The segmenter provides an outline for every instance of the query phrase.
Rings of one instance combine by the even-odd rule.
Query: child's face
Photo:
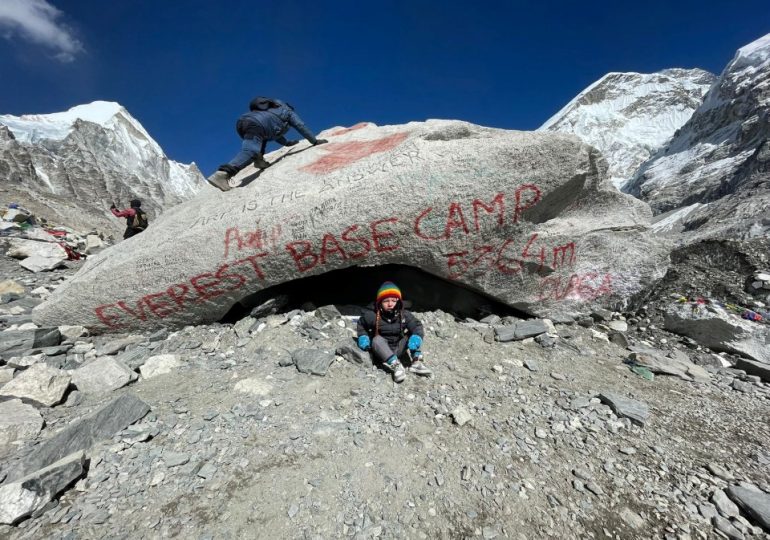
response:
[[[392,311],[395,307],[398,301],[398,299],[391,297],[384,299],[381,304],[382,304],[383,309],[387,311]]]

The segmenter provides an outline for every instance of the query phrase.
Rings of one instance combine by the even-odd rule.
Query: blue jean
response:
[[[256,157],[262,153],[263,140],[255,138],[244,139],[242,142],[242,147],[238,154],[226,164],[231,168],[240,171],[252,162]]]

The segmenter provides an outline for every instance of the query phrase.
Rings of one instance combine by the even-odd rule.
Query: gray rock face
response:
[[[144,129],[126,110],[116,103],[97,102],[73,108],[63,114],[21,116],[0,115],[0,172],[6,180],[7,199],[17,201],[37,215],[46,216],[49,220],[83,231],[93,230],[108,231],[119,237],[125,227],[125,220],[114,218],[103,201],[114,201],[127,206],[130,199],[140,198],[152,221],[163,210],[193,196],[204,185],[204,179],[195,165],[183,165],[168,159],[157,144]]]
[[[767,176],[770,171],[770,124],[767,119],[770,108],[770,89],[767,84],[770,67],[766,59],[770,46],[770,35],[766,35],[738,51],[687,123],[678,131],[667,145],[641,166],[625,190],[649,202],[656,214],[679,208],[680,214],[670,216],[667,222],[658,224],[661,230],[671,229],[677,220],[687,242],[709,237],[736,238],[743,239],[758,235],[769,235],[770,222],[764,222],[770,202],[770,191],[767,187]]]
[[[19,374],[12,380],[0,388],[0,396],[10,396],[29,399],[49,407],[60,403],[69,385],[71,377],[62,371],[44,364],[35,364]]]
[[[326,375],[331,364],[335,358],[334,354],[326,351],[311,349],[303,349],[292,352],[292,356],[295,364],[299,372],[322,376]]]
[[[33,406],[24,404],[18,399],[14,399],[0,403],[0,446],[5,445],[18,440],[26,440],[34,437],[42,430],[44,422],[40,414]]]
[[[752,489],[736,485],[728,486],[727,494],[733,501],[759,524],[766,532],[770,532],[770,494],[763,492],[758,489]]]
[[[149,406],[137,397],[131,394],[127,394],[117,398],[101,409],[90,416],[74,422],[64,429],[34,448],[34,450],[24,457],[8,471],[8,481],[13,481],[49,465],[75,452],[88,449],[96,442],[110,437],[143,417],[150,410]]]
[[[669,307],[665,317],[665,329],[692,338],[700,344],[716,351],[724,351],[744,356],[765,363],[770,363],[770,330],[767,326],[754,323],[740,319],[716,307],[693,310],[691,306],[686,304],[677,304]]]
[[[35,348],[51,346],[59,344],[60,340],[60,331],[56,328],[39,328],[30,330],[13,330],[0,332],[0,358],[9,358]]]
[[[137,379],[138,375],[124,364],[114,358],[108,357],[103,357],[95,360],[72,372],[72,383],[82,392],[87,394],[92,393],[103,393],[115,390],[124,386],[130,382]]]
[[[84,473],[85,455],[84,451],[79,451],[49,466],[35,472],[14,482],[0,486],[0,524],[13,524],[42,508],[58,494],[64,490]]]
[[[133,328],[155,329],[158,325],[177,326],[220,319],[236,301],[270,286],[355,265],[419,264],[422,270],[486,294],[530,314],[574,312],[587,306],[623,300],[666,271],[668,249],[645,232],[650,213],[644,204],[615,190],[605,179],[606,165],[595,150],[571,136],[547,133],[524,133],[492,129],[456,121],[430,121],[383,127],[366,125],[358,129],[325,134],[330,143],[309,149],[302,144],[267,157],[275,163],[253,183],[234,192],[206,194],[166,212],[151,228],[119,249],[109,248],[87,262],[75,278],[57,289],[32,315],[38,321],[63,321],[105,331]],[[390,201],[394,191],[411,193],[394,208]],[[256,172],[247,168],[237,179],[253,178]]]
[[[539,129],[574,134],[599,149],[608,162],[610,179],[619,188],[631,178],[639,166],[668,141],[675,131],[683,125],[700,105],[705,95],[716,79],[715,75],[699,69],[668,69],[653,74],[630,73],[609,73],[583,91]]]
[[[650,415],[649,408],[645,403],[625,397],[615,393],[609,392],[603,392],[598,396],[603,402],[608,404],[618,416],[630,418],[635,423],[643,427]]]
[[[748,375],[757,375],[765,382],[770,382],[770,364],[763,363],[744,359],[738,359],[735,365],[735,368],[745,371]]]

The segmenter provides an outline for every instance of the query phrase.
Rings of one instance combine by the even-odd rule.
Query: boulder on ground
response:
[[[22,295],[25,291],[25,289],[22,285],[17,282],[13,280],[5,280],[0,283],[0,294],[13,293],[18,295]]]
[[[62,260],[67,260],[67,252],[58,243],[45,241],[41,241],[26,239],[13,238],[9,242],[9,248],[6,254],[11,257],[19,259],[24,259],[35,256],[54,259],[59,258]],[[55,239],[51,236],[51,240]]]
[[[73,422],[65,428],[35,447],[29,454],[21,456],[19,460],[11,467],[7,469],[8,477],[7,481],[12,482],[32,472],[48,466],[63,458],[75,452],[88,449],[97,442],[109,438],[146,415],[150,408],[147,404],[133,394],[126,394],[117,398],[90,416]]]
[[[60,403],[69,385],[71,377],[62,371],[46,364],[34,364],[0,388],[0,396],[8,396],[28,399],[49,407]]]
[[[58,328],[35,328],[37,329],[17,330],[9,330],[0,332],[0,358],[8,358],[31,351],[33,349],[57,345],[60,343],[61,335]]]
[[[140,367],[140,371],[143,377],[146,379],[169,373],[173,370],[183,365],[178,355],[174,354],[162,354],[158,355],[152,356]]]
[[[37,273],[45,271],[51,271],[64,265],[64,261],[68,258],[52,257],[46,257],[35,255],[22,260],[19,265],[33,273]]]
[[[741,319],[714,305],[710,305],[706,308],[690,304],[676,304],[669,307],[665,315],[664,329],[691,338],[700,344],[715,351],[732,353],[765,363],[770,363],[770,327],[765,325]]]
[[[101,357],[73,371],[72,372],[72,383],[76,386],[78,390],[86,394],[95,394],[109,392],[120,388],[137,379],[138,375],[124,364],[113,357]]]
[[[93,234],[86,235],[86,239],[85,254],[91,254],[100,249],[105,245],[101,238],[97,235]]]
[[[663,275],[668,264],[668,247],[647,231],[651,214],[647,205],[618,191],[606,178],[606,164],[597,151],[573,136],[543,132],[527,133],[488,128],[458,121],[434,120],[384,127],[367,124],[326,133],[329,143],[311,148],[305,142],[267,156],[273,165],[261,173],[250,167],[236,178],[253,183],[225,194],[211,190],[165,212],[145,233],[106,250],[88,261],[74,278],[61,286],[32,315],[38,323],[78,324],[103,331],[179,326],[220,320],[237,301],[276,284],[354,266],[396,264],[414,266],[533,315],[570,315],[595,305],[619,303]]]
[[[42,430],[44,423],[43,419],[38,411],[33,406],[25,404],[19,399],[12,399],[0,403],[0,447],[18,440],[24,440],[34,438]]]
[[[79,451],[49,466],[35,472],[14,482],[5,484],[0,487],[0,524],[14,524],[42,508],[56,496],[82,476],[85,470],[85,455],[84,451]]]

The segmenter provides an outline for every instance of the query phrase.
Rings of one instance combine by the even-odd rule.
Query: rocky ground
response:
[[[490,317],[483,321],[459,320],[441,311],[416,313],[428,330],[424,348],[434,375],[426,379],[410,374],[400,386],[353,348],[354,321],[330,308],[247,317],[232,325],[218,324],[129,336],[90,336],[66,327],[58,347],[20,352],[8,365],[45,363],[72,377],[56,406],[35,406],[46,423],[41,433],[1,446],[0,492],[15,480],[14,473],[50,440],[122,396],[134,395],[150,408],[141,420],[89,445],[83,470],[73,486],[14,525],[0,525],[2,538],[442,538],[768,538],[770,486],[770,383],[730,367],[737,357],[714,353],[685,338],[664,331],[659,320],[667,296],[660,295],[626,314],[599,311],[577,323],[550,328],[546,322]],[[2,329],[28,328],[30,307],[76,268],[31,275],[10,259],[0,258],[0,273],[24,286],[25,292],[0,305]],[[675,359],[687,368],[667,376],[627,364],[633,354]],[[132,375],[109,377],[78,367],[107,360],[127,366]]]

